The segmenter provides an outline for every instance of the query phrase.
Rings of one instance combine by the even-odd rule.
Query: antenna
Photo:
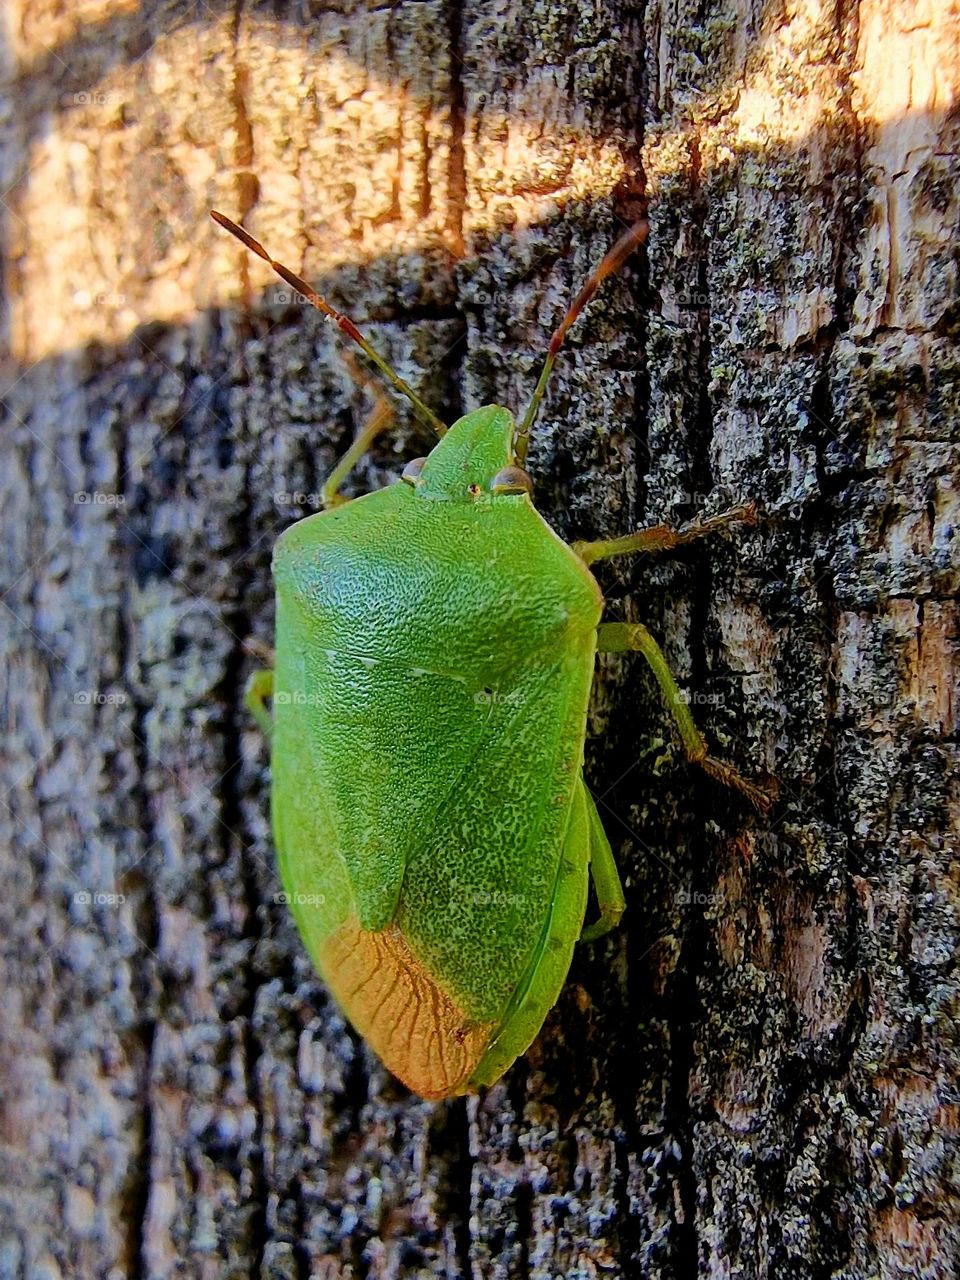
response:
[[[539,408],[558,353],[568,332],[605,278],[620,270],[627,258],[646,240],[649,230],[649,221],[643,217],[626,231],[604,257],[582,287],[550,340],[544,365],[530,403],[515,437],[514,452],[517,464],[522,466],[525,461],[531,427]]]
[[[334,320],[341,330],[358,345],[394,388],[410,402],[418,418],[441,438],[446,432],[447,427],[371,345],[352,321],[333,307],[301,278],[269,255],[260,242],[222,213],[211,210],[212,219],[232,234],[249,250],[268,263],[279,276],[326,316]]]

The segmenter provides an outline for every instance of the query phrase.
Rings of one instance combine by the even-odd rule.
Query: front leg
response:
[[[376,439],[391,422],[395,415],[388,401],[382,395],[378,395],[376,405],[360,432],[339,461],[323,485],[321,491],[321,505],[325,510],[349,501],[339,494],[340,487],[360,460],[369,450]]]
[[[645,657],[661,689],[665,702],[675,721],[688,759],[711,776],[746,795],[760,812],[768,812],[776,794],[776,787],[773,781],[758,783],[744,777],[730,764],[709,755],[706,743],[693,718],[659,645],[647,629],[640,624],[622,623],[605,623],[598,627],[598,649],[610,652],[639,651]]]
[[[757,506],[750,502],[710,517],[699,517],[678,529],[664,523],[646,528],[617,538],[587,542],[573,542],[572,549],[586,564],[634,552],[654,553],[668,551],[712,534],[734,524],[756,524]]]

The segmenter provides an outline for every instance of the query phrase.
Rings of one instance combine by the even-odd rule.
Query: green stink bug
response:
[[[344,1011],[392,1072],[424,1098],[444,1098],[494,1082],[533,1041],[565,981],[576,941],[595,939],[619,922],[625,903],[613,855],[582,771],[588,704],[597,649],[642,652],[660,685],[690,760],[766,808],[770,791],[710,755],[653,636],[640,624],[602,623],[603,597],[588,565],[604,557],[673,547],[755,514],[748,505],[676,530],[661,525],[607,541],[565,544],[537,512],[524,464],[529,433],[563,337],[598,286],[646,238],[646,221],[630,228],[591,275],[551,339],[542,374],[521,424],[499,405],[477,408],[446,429],[355,328],[230,219],[212,216],[341,326],[441,437],[429,456],[408,465],[398,483],[347,502],[335,490],[377,429],[364,431],[324,488],[328,508],[289,526],[275,545],[276,667],[256,673],[248,689],[248,706],[271,739],[272,825],[284,888],[310,956]],[[600,918],[584,930],[589,878],[597,896]]]

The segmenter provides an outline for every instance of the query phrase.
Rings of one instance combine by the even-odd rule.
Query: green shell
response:
[[[273,554],[277,601],[271,811],[283,882],[307,949],[343,1008],[392,1070],[424,1096],[444,1096],[495,1080],[534,1038],[561,988],[583,923],[591,845],[606,840],[581,775],[586,718],[603,597],[587,567],[544,521],[526,494],[491,494],[488,482],[511,458],[513,419],[505,409],[489,406],[462,417],[433,450],[415,484],[402,482],[299,522],[282,535]]]

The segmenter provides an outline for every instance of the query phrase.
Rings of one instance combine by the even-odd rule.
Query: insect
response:
[[[663,524],[604,541],[564,543],[535,508],[525,462],[530,431],[564,337],[600,284],[647,236],[646,220],[625,233],[590,276],[554,333],[530,405],[518,425],[507,408],[491,405],[470,411],[448,429],[369,344],[356,327],[222,213],[212,216],[350,336],[440,438],[428,457],[408,463],[398,483],[346,502],[337,488],[369,443],[373,427],[360,435],[325,486],[327,508],[289,526],[275,545],[276,665],[252,676],[246,702],[271,742],[273,833],[286,895],[311,958],[347,1016],[392,1072],[423,1098],[446,1098],[494,1082],[531,1044],[564,984],[576,943],[593,941],[618,924],[625,902],[613,854],[582,772],[588,703],[597,651],[638,651],[646,658],[672,712],[689,760],[766,810],[772,791],[709,753],[656,641],[643,625],[601,621],[603,598],[589,565],[607,557],[672,548],[756,515],[750,504],[675,530]],[[599,915],[584,929],[590,879]]]

